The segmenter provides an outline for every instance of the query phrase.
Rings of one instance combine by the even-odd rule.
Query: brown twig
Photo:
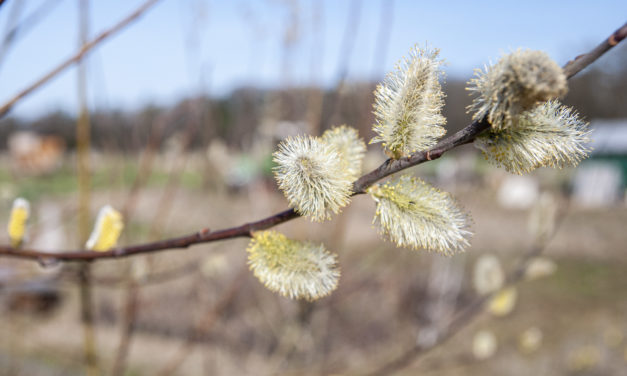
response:
[[[18,93],[12,98],[0,107],[0,118],[6,115],[17,102],[50,80],[69,67],[78,62],[91,50],[109,37],[120,31],[142,15],[147,10],[160,0],[147,0],[134,11],[118,23],[101,33],[92,40],[82,46],[82,48],[73,55],[39,79]]]
[[[78,184],[78,199],[79,203],[78,214],[78,236],[79,244],[85,244],[89,235],[90,187],[90,145],[91,141],[89,112],[87,102],[87,73],[86,61],[81,56],[77,61],[78,65],[77,76],[77,87],[79,106],[79,114],[76,124]],[[95,376],[100,374],[96,341],[93,289],[91,278],[91,264],[83,263],[78,266],[80,279],[79,289],[81,322],[83,331],[83,350],[86,375]],[[89,0],[79,0],[79,22],[80,50],[84,49],[87,42],[89,21]]]
[[[149,238],[158,238],[161,234],[161,230],[169,214],[173,200],[180,183],[180,179],[184,171],[188,153],[188,147],[197,131],[200,122],[198,104],[189,106],[191,115],[188,120],[182,148],[177,158],[178,162],[172,165],[168,181],[160,200],[157,206],[158,210],[153,220],[149,234]],[[125,373],[128,353],[132,342],[138,311],[138,303],[140,295],[139,285],[136,281],[132,281],[128,286],[125,301],[125,311],[119,345],[117,349],[112,375],[113,376],[123,375]]]
[[[83,331],[83,353],[85,364],[86,374],[92,376],[99,375],[98,358],[96,348],[96,344],[94,323],[93,290],[91,280],[91,265],[87,264],[83,264],[79,266],[79,288],[80,314]]]
[[[265,230],[300,216],[292,208],[263,219],[238,226],[216,231],[204,229],[192,234],[182,236],[159,241],[117,248],[104,252],[96,252],[85,250],[52,252],[46,252],[35,250],[17,250],[9,246],[0,246],[0,257],[10,257],[35,260],[44,263],[60,261],[90,261],[126,257],[139,254],[155,252],[170,249],[177,249],[186,248],[195,244],[204,243],[241,237],[250,237],[254,231]],[[353,189],[354,194],[365,194],[365,189],[377,181],[397,172],[422,163],[439,158],[446,152],[456,147],[472,142],[476,136],[491,127],[486,120],[476,121],[459,131],[441,141],[432,149],[416,153],[408,157],[395,160],[389,159],[376,169],[358,179],[354,184]],[[623,39],[627,31],[627,25],[624,25],[592,51],[577,58],[573,62],[569,62],[564,68],[569,78],[572,77],[593,62]]]
[[[321,115],[321,122],[318,126],[318,128],[334,121],[340,109],[343,98],[343,91],[349,71],[349,63],[360,22],[362,7],[362,0],[353,0],[350,4],[348,11],[348,18],[342,40],[341,55],[338,62],[336,78],[336,87],[332,92],[329,99],[329,108],[326,116]]]
[[[36,9],[26,16],[24,18],[20,23],[17,23],[19,17],[12,13],[8,18],[15,22],[8,23],[7,29],[1,42],[0,43],[0,67],[1,67],[10,49],[19,39],[22,36],[31,29],[46,16],[51,13],[54,7],[62,3],[60,0],[48,0],[44,3],[43,3]],[[14,7],[14,9],[20,9],[24,3],[18,1]],[[0,1],[0,7],[3,5]],[[15,8],[16,5],[19,8]]]
[[[623,26],[618,29],[611,35],[594,49],[588,53],[577,56],[576,58],[568,62],[563,68],[567,78],[570,78],[585,68],[596,60],[606,52],[615,46],[627,37],[627,22]]]
[[[135,330],[137,313],[139,304],[139,285],[134,281],[130,281],[127,288],[125,296],[124,312],[120,340],[116,350],[116,355],[114,359],[111,374],[113,376],[124,375],[130,346],[131,346],[132,336]]]
[[[160,376],[167,376],[171,375],[176,371],[191,352],[196,342],[204,337],[219,318],[223,312],[227,310],[236,297],[245,280],[248,270],[247,266],[243,266],[232,281],[227,289],[225,289],[216,302],[199,320],[192,329],[189,334],[186,341],[181,346],[177,352],[163,368],[157,374]]]
[[[140,278],[136,281],[134,283],[141,287],[154,285],[164,283],[187,276],[199,269],[199,260],[192,260],[182,265],[161,271],[151,273],[144,277]],[[108,288],[119,288],[127,286],[129,282],[128,277],[93,277],[93,283],[99,287]],[[74,279],[70,279],[69,282],[74,282]]]

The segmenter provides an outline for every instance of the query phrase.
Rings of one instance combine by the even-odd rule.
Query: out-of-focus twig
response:
[[[191,330],[185,342],[176,353],[157,375],[162,376],[168,376],[174,374],[187,357],[191,352],[196,342],[203,338],[220,317],[228,308],[236,297],[245,280],[247,274],[248,268],[244,265],[231,282],[228,288],[224,289],[222,293],[216,302],[198,321]]]
[[[142,15],[142,14],[160,0],[147,0],[134,11],[118,23],[101,33],[92,40],[84,44],[81,49],[72,56],[57,66],[49,72],[21,91],[0,107],[0,117],[6,115],[16,103],[72,65],[78,62],[91,50],[109,37],[124,29],[127,26]]]
[[[201,116],[201,110],[198,103],[193,102],[189,104],[190,109],[187,123],[185,126],[186,131],[178,154],[176,158],[176,163],[172,163],[171,170],[168,174],[169,178],[162,195],[156,206],[158,212],[154,215],[148,238],[157,238],[161,235],[163,227],[172,207],[173,199],[180,184],[182,174],[184,173],[189,151],[188,148],[197,132],[200,126]],[[124,319],[123,318],[122,332],[114,363],[112,376],[124,375],[127,357],[132,341],[138,310],[139,292],[140,286],[137,281],[131,280],[126,291]]]
[[[394,8],[394,0],[381,0],[381,6],[379,27],[377,35],[377,40],[375,50],[373,57],[373,64],[372,71],[376,76],[383,70],[387,53],[392,29],[394,24],[393,20]]]
[[[76,126],[77,152],[78,196],[79,205],[78,212],[78,225],[79,245],[85,244],[89,235],[90,199],[90,165],[89,161],[90,145],[90,122],[87,104],[87,78],[86,61],[81,57],[78,61],[77,79],[78,87],[79,114]],[[93,303],[93,293],[91,281],[91,265],[83,262],[79,267],[80,312],[84,338],[83,349],[86,372],[87,376],[99,376],[98,358],[96,344],[94,322],[95,318]],[[79,41],[82,50],[87,42],[89,21],[89,0],[78,0],[79,8]]]
[[[62,3],[62,0],[48,0],[31,13],[26,16],[23,21],[18,24],[18,18],[12,13],[9,18],[12,22],[7,25],[7,29],[0,45],[0,67],[3,63],[9,50],[24,33],[33,28],[40,20],[51,12],[54,7]],[[20,1],[16,1],[14,7],[20,7],[26,2]]]
[[[441,346],[454,336],[461,330],[469,325],[477,317],[484,311],[486,305],[498,292],[479,296],[460,309],[454,317],[446,322],[439,324],[436,341],[428,346],[421,346],[418,342],[413,346],[396,358],[371,372],[367,372],[366,375],[371,376],[380,376],[392,374],[408,366],[422,356]],[[506,277],[505,285],[513,285],[518,283],[524,279],[525,273],[532,259],[542,254],[548,245],[550,238],[554,237],[563,223],[568,211],[567,207],[556,222],[555,230],[551,233],[548,239],[541,243],[535,242],[516,264],[516,266]]]
[[[199,264],[198,260],[193,260],[182,265],[165,270],[151,273],[137,281],[136,284],[141,287],[164,283],[187,276],[199,269]],[[92,282],[100,287],[113,288],[123,287],[128,285],[128,279],[117,277],[112,278],[106,277],[94,277]]]
[[[0,43],[0,66],[4,60],[6,52],[11,46],[15,39],[16,31],[18,30],[19,20],[24,6],[24,2],[18,1],[12,4],[6,25],[5,24],[6,30],[5,28],[4,34]],[[5,2],[0,2],[0,8],[4,3]]]
[[[260,220],[243,224],[239,226],[213,231],[206,228],[195,233],[154,242],[116,248],[105,252],[95,252],[86,250],[68,251],[62,251],[53,253],[27,249],[17,250],[9,246],[0,246],[0,257],[10,257],[34,260],[45,263],[61,261],[79,261],[118,258],[176,248],[186,248],[195,244],[204,243],[241,237],[251,237],[253,232],[270,228],[300,216],[292,208]],[[472,123],[461,130],[437,143],[432,149],[415,153],[408,157],[397,159],[388,159],[376,169],[364,175],[352,184],[354,195],[365,193],[366,189],[377,181],[395,173],[416,165],[439,158],[445,153],[459,146],[470,143],[481,133],[490,127],[489,123],[485,119]],[[577,63],[569,63],[564,68],[568,77],[572,77],[614,46],[627,32],[627,23],[614,33],[590,53],[582,55],[576,59]]]
[[[587,53],[578,56],[574,59],[568,62],[563,68],[567,77],[570,78],[582,70],[602,56],[606,52],[615,46],[627,37],[627,22],[622,27],[617,30],[593,50]]]
[[[306,116],[308,127],[308,133],[312,135],[320,135],[320,121],[322,114],[323,94],[323,90],[320,85],[320,73],[322,65],[322,57],[324,53],[324,40],[322,31],[323,19],[323,13],[324,2],[313,2],[312,27],[312,48],[310,66],[311,81],[307,97],[307,109]]]
[[[125,302],[120,340],[116,351],[116,355],[114,360],[111,374],[114,376],[124,375],[130,346],[135,327],[136,319],[139,303],[139,285],[132,279],[128,284],[125,296]]]
[[[327,112],[328,114],[323,120],[321,126],[334,121],[340,107],[342,98],[342,93],[348,74],[349,64],[359,25],[362,5],[361,0],[353,0],[348,10],[348,20],[344,32],[340,52],[341,50],[340,58],[337,69],[336,87],[330,97],[329,103],[330,107]]]
[[[81,264],[79,267],[79,295],[81,320],[83,327],[83,350],[86,370],[86,374],[90,376],[99,375],[97,351],[96,346],[94,322],[95,321],[93,303],[93,292],[91,280],[91,264]]]

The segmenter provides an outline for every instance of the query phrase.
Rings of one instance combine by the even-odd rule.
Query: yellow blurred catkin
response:
[[[7,228],[12,247],[17,248],[23,244],[26,233],[26,226],[30,213],[30,204],[25,198],[16,198],[13,203],[9,221]]]
[[[116,246],[119,237],[124,226],[122,216],[122,215],[108,204],[100,209],[94,228],[86,244],[86,248],[95,251],[106,251]]]
[[[515,306],[517,298],[517,291],[515,287],[511,286],[512,287],[507,287],[498,292],[490,301],[488,305],[488,311],[493,315],[499,317],[505,316],[512,312]]]

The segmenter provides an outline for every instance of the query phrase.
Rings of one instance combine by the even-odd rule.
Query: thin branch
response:
[[[77,61],[78,67],[77,73],[79,112],[76,124],[78,187],[78,199],[79,203],[78,214],[78,236],[79,244],[85,244],[89,235],[90,179],[90,128],[89,111],[87,103],[87,64],[85,59],[81,58]],[[84,263],[79,266],[80,283],[79,288],[81,321],[83,332],[83,345],[84,363],[86,374],[90,376],[100,376],[99,363],[99,357],[96,342],[95,318],[92,282],[91,281],[91,264]],[[83,50],[88,38],[89,18],[89,0],[78,0],[79,16],[79,33],[80,41],[79,45]]]
[[[377,34],[378,38],[376,43],[375,52],[373,56],[373,63],[371,72],[375,77],[381,74],[384,69],[387,54],[391,35],[394,24],[394,0],[381,0],[380,17]]]
[[[12,24],[8,24],[7,29],[1,42],[0,43],[0,67],[2,66],[10,49],[25,33],[29,31],[46,16],[52,12],[53,8],[62,3],[62,0],[48,0],[24,18],[25,19],[18,24],[17,22],[19,17],[17,17],[13,14],[8,17],[16,23]],[[25,3],[20,1],[14,4],[17,4],[21,7]]]
[[[174,196],[180,184],[180,179],[185,167],[187,161],[188,147],[198,130],[198,125],[200,122],[198,104],[194,103],[189,105],[190,109],[190,114],[185,128],[186,130],[182,147],[177,158],[177,163],[172,164],[167,185],[163,192],[160,200],[157,206],[158,210],[153,220],[149,234],[149,238],[159,238],[161,235],[161,228],[169,214]],[[128,353],[131,347],[139,309],[140,287],[136,281],[132,281],[128,286],[125,302],[125,310],[122,328],[122,332],[113,367],[112,376],[124,375],[126,371]]]
[[[604,41],[593,50],[588,53],[577,56],[576,58],[568,62],[563,68],[567,78],[571,78],[596,60],[627,37],[627,22],[623,26],[618,29]]]
[[[339,111],[343,97],[342,93],[349,71],[349,63],[359,26],[362,8],[362,0],[353,0],[350,5],[348,11],[348,18],[343,35],[341,47],[341,55],[338,63],[336,77],[336,87],[332,92],[329,99],[329,107],[327,111],[327,116],[320,115],[320,123],[317,125],[318,129],[326,124],[333,122]]]
[[[192,260],[183,265],[160,271],[151,273],[144,277],[140,278],[136,281],[132,282],[141,287],[165,283],[177,279],[186,277],[193,273],[199,269],[199,260]],[[94,277],[93,280],[94,284],[103,288],[120,288],[128,286],[129,281],[127,277]],[[68,278],[69,282],[74,282],[77,278]]]
[[[148,0],[133,12],[112,27],[99,34],[96,38],[83,45],[81,49],[72,56],[39,79],[21,91],[0,107],[0,118],[6,115],[18,101],[43,85],[63,71],[74,64],[80,61],[87,53],[106,39],[111,36],[122,30],[131,23],[138,18],[151,7],[160,0]]]
[[[157,374],[160,376],[168,376],[174,374],[176,371],[193,350],[194,345],[206,335],[216,322],[229,307],[237,296],[245,280],[249,268],[244,266],[239,271],[230,284],[221,294],[215,304],[211,306],[207,312],[201,317],[190,331],[186,340],[179,348],[175,354]]]
[[[131,281],[128,286],[125,296],[125,300],[121,334],[119,343],[117,347],[112,369],[111,374],[113,376],[124,375],[125,371],[130,347],[133,334],[135,332],[136,320],[139,304],[139,286],[135,281]]]
[[[289,209],[263,219],[238,226],[211,232],[207,227],[195,233],[154,242],[116,248],[105,252],[97,252],[85,250],[50,252],[35,250],[18,250],[8,246],[0,246],[0,257],[10,257],[35,260],[45,264],[60,261],[90,261],[126,257],[139,254],[148,253],[171,249],[182,249],[197,244],[242,237],[251,237],[253,232],[270,228],[300,216],[293,209]],[[490,125],[486,120],[473,122],[465,128],[442,140],[432,149],[416,153],[408,157],[395,160],[389,159],[376,169],[358,179],[353,186],[354,195],[365,193],[365,189],[377,181],[397,172],[422,163],[439,158],[446,152],[456,147],[472,142],[477,135],[488,129]],[[627,33],[627,24],[619,29],[589,53],[580,56],[567,64],[564,68],[569,78],[572,77],[597,59],[623,39]]]

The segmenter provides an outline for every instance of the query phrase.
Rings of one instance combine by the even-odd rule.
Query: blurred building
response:
[[[598,119],[591,122],[590,127],[592,131],[591,137],[592,141],[590,145],[592,149],[590,158],[582,163],[576,171],[573,182],[573,196],[580,206],[602,206],[613,205],[625,198],[625,190],[627,186],[627,119],[605,120]]]

